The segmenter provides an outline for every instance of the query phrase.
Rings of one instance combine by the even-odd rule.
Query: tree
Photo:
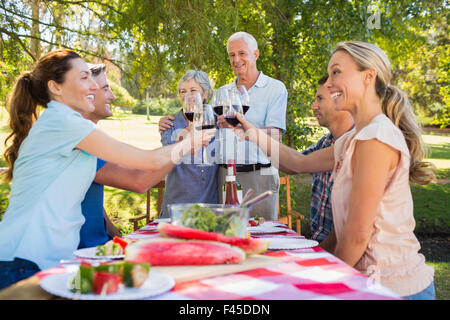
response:
[[[13,71],[5,71],[11,79],[32,62],[39,51],[30,42],[39,41],[43,52],[59,47],[72,48],[81,53],[89,60],[109,61],[120,68],[122,75],[120,82],[135,98],[166,96],[174,93],[178,79],[188,69],[195,68],[205,70],[217,86],[230,82],[234,77],[228,61],[226,46],[227,38],[236,31],[248,31],[257,39],[261,54],[257,65],[264,73],[284,81],[289,93],[287,120],[287,131],[283,142],[300,149],[311,142],[309,138],[313,130],[306,122],[306,116],[311,116],[310,106],[317,86],[316,82],[326,71],[327,62],[336,43],[345,40],[360,40],[373,42],[386,51],[391,60],[396,77],[395,82],[408,91],[417,110],[428,107],[433,103],[448,106],[445,87],[449,77],[440,70],[448,65],[444,57],[448,43],[447,29],[448,5],[446,0],[415,1],[323,0],[312,1],[284,0],[223,0],[181,0],[159,1],[133,0],[86,0],[64,1],[29,0],[27,4],[22,2],[1,0],[0,6],[0,26],[1,56],[7,55],[11,48],[21,48],[20,57],[8,57],[3,60]],[[428,31],[434,28],[439,29],[444,40],[438,47]],[[39,20],[34,13],[33,9],[40,8]],[[31,28],[37,25],[41,28],[30,32]],[[431,80],[426,77],[432,73]]]
[[[41,0],[30,0],[30,4],[32,11],[32,18],[30,34],[31,40],[31,46],[30,51],[35,60],[39,59],[39,58],[41,54],[41,47],[39,37],[40,39],[40,32],[39,28],[40,22],[39,24],[40,10]]]

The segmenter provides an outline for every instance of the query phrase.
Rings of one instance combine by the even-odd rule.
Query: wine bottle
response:
[[[227,170],[227,174],[225,184],[225,204],[239,205],[240,204],[240,200],[238,196],[238,191],[237,182],[235,174],[235,165],[234,160],[229,160],[228,163]],[[242,188],[240,184],[239,184],[241,196],[241,201],[242,199]]]

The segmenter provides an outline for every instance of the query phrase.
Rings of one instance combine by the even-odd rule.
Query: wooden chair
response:
[[[301,222],[304,218],[304,216],[300,213],[296,211],[291,209],[290,185],[290,183],[289,176],[282,176],[284,177],[280,177],[280,187],[285,184],[286,188],[286,205],[287,209],[286,216],[280,216],[280,204],[278,204],[278,220],[282,223],[287,224],[289,228],[292,228],[292,219],[294,218],[296,222],[296,230],[299,235],[301,235]]]
[[[128,220],[133,223],[133,228],[135,232],[138,228],[138,222],[143,219],[146,219],[146,224],[150,223],[151,221],[150,217],[151,205],[151,200],[150,193],[151,189],[158,189],[158,193],[157,208],[158,212],[157,214],[158,216],[161,211],[161,209],[164,195],[165,185],[165,180],[161,180],[160,182],[149,189],[146,193],[146,214],[141,216],[135,217]]]

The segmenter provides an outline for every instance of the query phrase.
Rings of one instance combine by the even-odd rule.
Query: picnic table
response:
[[[328,252],[317,246],[316,247],[290,250],[271,250],[259,257],[270,261],[256,262],[255,267],[249,266],[244,271],[222,270],[231,266],[215,266],[216,274],[196,274],[190,279],[175,278],[176,284],[170,291],[150,298],[154,300],[174,300],[187,299],[210,300],[238,300],[245,299],[268,300],[316,300],[320,299],[345,300],[382,300],[401,299],[397,294],[370,279]],[[59,299],[44,290],[39,285],[41,279],[53,274],[68,272],[67,266],[61,265],[54,268],[44,270],[29,278],[21,281],[8,288],[0,291],[0,299]],[[161,236],[155,227],[157,223],[153,222],[136,231],[124,237],[131,239],[141,239]],[[283,232],[272,234],[251,235],[253,237],[284,237],[301,238],[296,232],[284,226]]]

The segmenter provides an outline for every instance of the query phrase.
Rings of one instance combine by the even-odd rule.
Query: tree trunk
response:
[[[64,32],[62,28],[58,26],[63,26],[64,20],[64,5],[62,4],[57,4],[54,15],[55,15],[55,24],[59,27],[56,27],[55,34],[55,42],[60,48],[63,41]]]
[[[4,56],[3,54],[4,46],[2,33],[0,31],[0,61],[4,61]]]
[[[30,49],[31,53],[35,59],[36,60],[40,59],[41,53],[40,37],[39,22],[40,6],[41,0],[33,0],[31,1],[32,11],[32,17],[33,19],[30,34],[32,38],[31,39],[31,47]]]

